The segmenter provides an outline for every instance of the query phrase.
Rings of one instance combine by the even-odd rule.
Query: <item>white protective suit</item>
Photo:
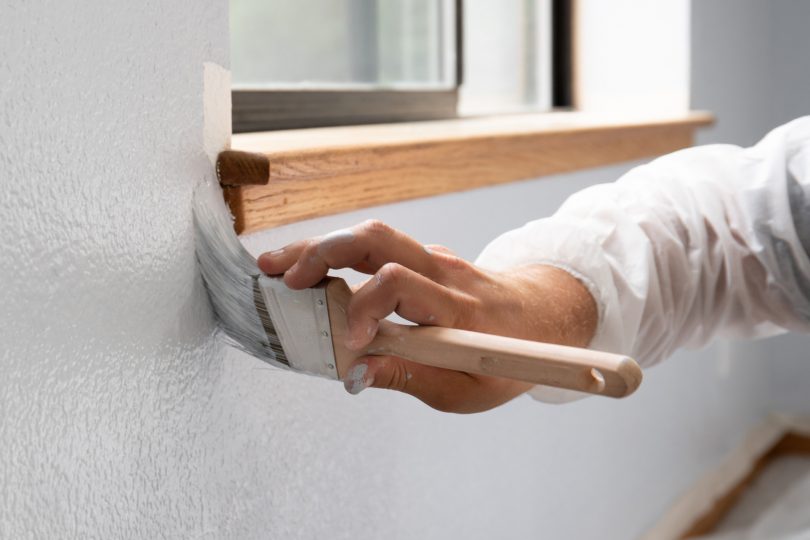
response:
[[[630,355],[646,367],[665,359],[681,346],[698,347],[717,335],[762,337],[790,330],[810,332],[810,117],[802,117],[774,130],[755,146],[746,149],[731,145],[712,145],[681,150],[634,169],[614,183],[593,186],[570,197],[552,217],[538,220],[500,236],[485,248],[476,263],[492,270],[537,263],[554,265],[570,272],[586,285],[598,303],[599,323],[590,348]],[[566,401],[578,397],[578,393],[537,386],[531,395],[544,401]]]

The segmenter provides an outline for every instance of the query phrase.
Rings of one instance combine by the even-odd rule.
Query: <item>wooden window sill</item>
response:
[[[713,123],[713,116],[704,112],[693,112],[678,117],[621,119],[570,112],[562,112],[381,125],[307,129],[233,135],[232,150],[220,154],[219,170],[226,197],[234,214],[237,232],[246,233],[303,220],[367,207],[493,185],[664,154],[692,145],[695,129]],[[249,158],[245,169],[245,157],[258,159],[259,169]]]

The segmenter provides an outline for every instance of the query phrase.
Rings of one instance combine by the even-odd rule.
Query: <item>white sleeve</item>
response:
[[[810,332],[810,117],[804,117],[774,130],[755,146],[747,149],[729,145],[712,145],[679,151],[632,170],[615,183],[594,186],[571,196],[552,217],[535,221],[499,237],[486,247],[476,263],[495,270],[522,265],[542,263],[562,267],[581,280],[595,297],[599,311],[598,327],[590,348],[631,355],[644,367],[657,363],[682,346],[698,347],[717,335],[761,337],[789,330]],[[532,395],[545,401],[567,401],[576,394],[538,386]]]

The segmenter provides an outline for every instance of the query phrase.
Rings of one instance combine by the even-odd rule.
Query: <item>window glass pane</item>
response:
[[[455,39],[454,2],[450,0],[230,0],[231,64],[234,86],[238,88],[403,88],[452,88],[455,84]]]
[[[499,113],[544,110],[551,107],[551,0],[464,0],[464,83],[461,88],[460,109],[463,114]]]

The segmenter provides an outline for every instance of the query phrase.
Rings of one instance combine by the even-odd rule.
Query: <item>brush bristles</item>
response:
[[[257,280],[261,273],[254,258],[244,248],[234,232],[231,214],[226,206],[219,186],[207,183],[199,185],[194,194],[193,208],[196,242],[196,252],[204,282],[221,330],[229,337],[233,345],[262,360],[280,367],[288,367],[288,361],[269,316],[262,295],[258,291]]]

